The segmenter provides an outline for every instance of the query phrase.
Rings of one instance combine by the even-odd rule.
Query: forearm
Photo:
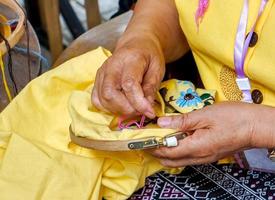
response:
[[[124,45],[130,43],[136,39],[138,39],[146,37],[152,39],[162,50],[165,57],[166,62],[170,62],[177,59],[187,52],[189,48],[182,31],[179,22],[178,15],[175,4],[174,0],[166,0],[162,1],[156,0],[139,0],[135,8],[134,14],[125,32],[121,38],[118,43],[117,48],[119,48]]]

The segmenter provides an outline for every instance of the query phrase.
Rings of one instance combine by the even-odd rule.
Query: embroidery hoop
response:
[[[0,4],[6,6],[16,13],[18,17],[18,23],[16,29],[6,38],[11,48],[13,48],[20,40],[24,34],[25,32],[25,14],[18,4],[17,5],[16,0],[1,0]],[[0,50],[3,56],[7,51],[7,48],[4,41],[3,40],[0,44]]]
[[[187,135],[186,133],[181,132],[181,131],[170,134],[162,138],[154,137],[150,137],[138,139],[122,140],[96,140],[85,138],[86,137],[75,136],[71,126],[69,127],[70,137],[70,138],[73,143],[83,147],[96,150],[111,151],[119,151],[140,150],[156,148],[163,146],[170,147],[174,147],[178,146],[178,141],[183,139],[188,136]]]

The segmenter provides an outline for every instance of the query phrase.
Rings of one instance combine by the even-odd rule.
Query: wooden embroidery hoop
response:
[[[6,38],[11,48],[15,46],[19,41],[25,32],[25,14],[21,7],[16,3],[16,0],[1,0],[0,4],[2,4],[6,6],[12,10],[17,14],[18,18],[18,23],[16,29]],[[0,50],[1,54],[5,54],[7,52],[7,48],[5,43],[3,40],[0,44]]]

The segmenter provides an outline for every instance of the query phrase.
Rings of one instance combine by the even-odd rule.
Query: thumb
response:
[[[184,131],[191,131],[193,130],[205,128],[208,124],[207,122],[207,118],[201,110],[197,110],[189,113],[186,113],[181,115],[166,117],[162,117],[158,119],[158,125],[163,128],[169,128]]]

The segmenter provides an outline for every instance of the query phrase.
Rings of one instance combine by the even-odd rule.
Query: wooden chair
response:
[[[53,66],[55,67],[72,58],[82,54],[98,47],[99,46],[101,46],[111,51],[113,51],[117,42],[117,41],[124,31],[128,23],[129,22],[133,12],[131,11],[130,11],[126,13],[109,21],[94,28],[88,31],[75,40],[59,57]]]
[[[53,61],[54,61],[59,57],[63,50],[62,36],[62,32],[59,17],[60,13],[59,4],[59,0],[39,0],[40,13],[41,13],[43,27],[46,29],[48,36],[50,49],[52,56]],[[87,17],[87,24],[89,29],[99,24],[100,24],[100,16],[98,6],[98,0],[85,0],[85,5]]]

